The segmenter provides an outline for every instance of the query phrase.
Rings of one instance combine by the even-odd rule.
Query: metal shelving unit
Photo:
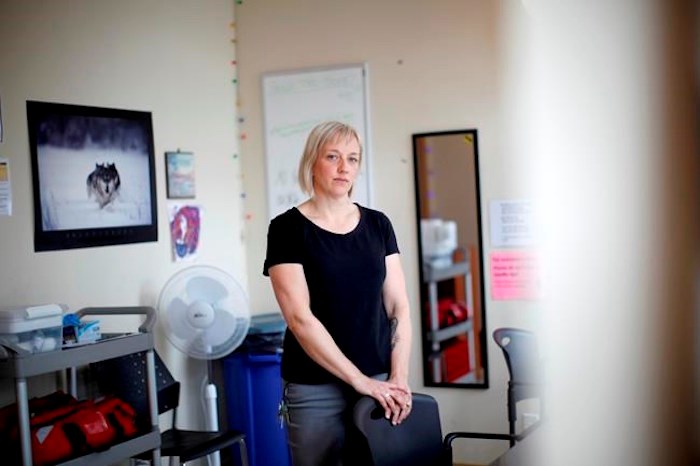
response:
[[[119,307],[115,308],[86,308],[77,312],[78,316],[91,315],[113,315],[136,314],[145,315],[146,319],[135,334],[103,335],[102,339],[96,343],[33,354],[10,343],[0,342],[0,378],[14,378],[23,466],[32,466],[30,422],[28,403],[28,378],[47,373],[65,370],[69,371],[71,380],[75,380],[76,368],[85,365],[144,351],[146,352],[147,390],[151,424],[151,430],[139,436],[114,445],[106,450],[61,462],[60,466],[108,466],[150,450],[152,454],[153,464],[160,464],[160,433],[158,423],[153,333],[152,332],[156,317],[155,310],[149,307]],[[75,386],[73,382],[69,391],[75,396]]]
[[[438,282],[453,279],[460,276],[465,276],[465,293],[468,309],[473,312],[473,300],[471,266],[467,260],[444,267],[434,267],[428,263],[424,264],[423,273],[424,281],[428,288],[430,312],[430,329],[427,333],[428,341],[432,342],[432,350],[436,353],[441,353],[441,343],[459,335],[466,335],[468,347],[469,362],[473,372],[476,364],[475,355],[475,340],[473,316],[469,319],[444,328],[440,328],[438,309]],[[439,382],[442,378],[442,367],[439,359],[434,357],[432,365],[433,380]],[[470,378],[471,374],[467,374],[466,379]]]

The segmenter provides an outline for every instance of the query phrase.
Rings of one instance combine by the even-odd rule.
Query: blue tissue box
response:
[[[72,346],[97,342],[101,337],[100,320],[80,321],[75,314],[70,314],[65,316],[64,315],[63,328],[63,346]]]

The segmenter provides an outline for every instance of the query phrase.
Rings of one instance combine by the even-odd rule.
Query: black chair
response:
[[[496,342],[502,349],[510,375],[507,391],[509,433],[453,432],[442,438],[438,405],[434,398],[426,394],[414,393],[411,415],[399,426],[393,426],[384,417],[383,410],[372,397],[363,397],[356,403],[353,415],[354,423],[367,442],[374,466],[452,466],[452,442],[458,438],[484,439],[508,441],[511,447],[531,433],[540,425],[540,420],[520,433],[516,433],[517,403],[523,400],[533,398],[540,398],[540,418],[542,414],[542,404],[540,395],[539,360],[537,346],[534,334],[523,330],[507,328],[496,329],[493,335]]]
[[[540,395],[542,390],[540,369],[541,365],[536,337],[532,332],[513,328],[501,328],[494,331],[493,336],[495,341],[503,351],[510,377],[508,384],[507,399],[509,430],[511,448],[518,439],[516,433],[517,405],[520,401],[528,399],[540,399],[540,418],[542,418],[543,411],[542,400]],[[538,423],[534,423],[531,427],[537,427]],[[529,428],[528,433],[534,430]]]
[[[180,383],[175,380],[159,356],[155,352],[155,362],[157,383],[158,413],[163,414],[172,410],[172,427],[161,433],[161,455],[170,457],[170,465],[181,464],[224,450],[238,444],[241,466],[248,466],[247,452],[244,433],[236,430],[228,430],[216,432],[180,429],[176,427],[180,390]],[[145,371],[145,352],[130,355],[102,362],[97,365],[101,391],[114,394],[132,405],[139,415],[140,428],[148,429],[147,400],[143,392],[143,384],[129,384],[124,382],[144,377]],[[139,460],[149,460],[149,455],[145,454],[135,457]]]
[[[394,426],[384,416],[384,410],[374,399],[368,396],[363,396],[355,405],[353,413],[353,420],[356,427],[365,438],[372,462],[364,466],[434,466],[451,465],[451,457],[444,456],[449,453],[443,448],[443,441],[438,406],[434,398],[428,395],[419,393],[413,393],[412,412],[401,425]]]

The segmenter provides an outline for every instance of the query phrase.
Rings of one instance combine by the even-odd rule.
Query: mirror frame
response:
[[[423,378],[425,387],[477,388],[489,389],[489,379],[486,328],[486,304],[482,228],[477,129],[462,129],[445,131],[412,134],[413,151],[420,295],[420,326],[421,330]],[[423,199],[436,197],[435,192],[427,188],[427,177],[436,175],[431,168],[421,175],[425,153],[432,153],[432,149],[425,145],[428,138],[454,137],[463,138],[466,144],[474,149],[465,151],[465,156],[474,158],[467,161],[468,169],[473,169],[473,182],[465,188],[473,191],[474,205],[467,214],[469,222],[476,221],[476,250],[472,247],[460,247],[457,240],[457,225],[452,225],[453,239],[449,242],[457,246],[451,252],[430,263],[424,259],[425,246],[422,231],[422,220],[432,218],[421,214],[428,209],[428,201]],[[440,317],[438,309],[439,285],[445,282],[452,287],[452,307]],[[463,348],[467,348],[465,361],[457,360]],[[443,318],[451,312],[454,324]],[[459,302],[457,297],[463,293],[464,303]],[[457,290],[464,283],[464,290]],[[469,311],[469,300],[473,304]],[[467,373],[463,372],[468,363]],[[472,286],[466,287],[470,281]]]

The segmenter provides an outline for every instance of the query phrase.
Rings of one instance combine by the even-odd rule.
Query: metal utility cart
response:
[[[40,353],[31,353],[12,344],[0,341],[0,378],[14,378],[17,406],[23,466],[32,466],[32,457],[27,383],[30,377],[57,371],[68,370],[71,382],[69,392],[76,396],[75,376],[77,367],[126,355],[146,351],[146,380],[151,430],[139,436],[114,445],[106,450],[71,459],[61,463],[60,466],[108,466],[150,450],[152,454],[153,464],[160,464],[160,433],[158,425],[153,330],[156,318],[155,310],[150,307],[118,307],[116,308],[86,308],[77,312],[78,316],[95,315],[124,315],[128,314],[145,315],[146,319],[139,327],[137,333],[131,333],[114,335],[104,334],[102,339],[95,343]]]
[[[476,346],[476,340],[473,316],[463,321],[441,329],[438,314],[438,282],[449,280],[462,276],[465,280],[465,294],[467,308],[473,312],[474,306],[472,287],[472,277],[470,261],[464,260],[445,267],[433,267],[428,263],[423,267],[424,283],[428,286],[430,328],[426,335],[432,346],[432,350],[436,353],[440,353],[442,342],[459,335],[466,335],[468,352],[470,372],[459,380],[463,383],[473,382],[476,368],[475,350]],[[432,363],[433,382],[441,382],[443,378],[440,359],[435,358]]]

